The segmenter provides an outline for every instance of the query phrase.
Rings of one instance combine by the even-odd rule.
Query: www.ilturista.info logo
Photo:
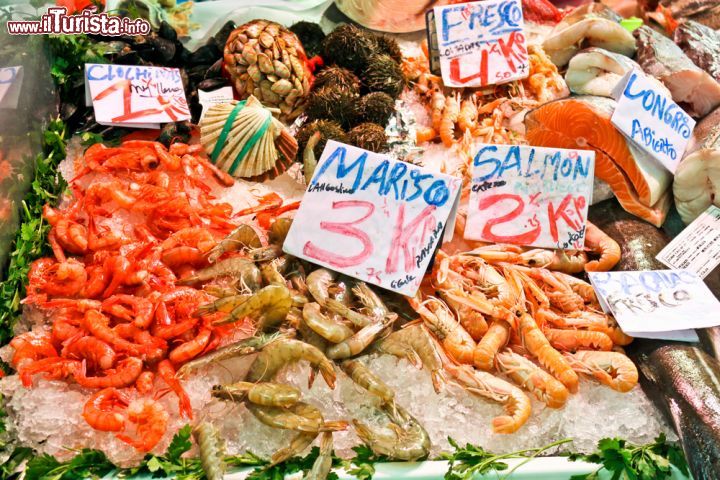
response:
[[[74,34],[79,34],[83,33],[112,36],[129,35],[146,35],[152,30],[148,21],[143,19],[130,19],[125,17],[113,16],[104,13],[96,14],[96,7],[91,7],[76,15],[67,15],[66,7],[49,7],[46,14],[41,16],[39,20],[31,21],[7,21],[7,32],[12,35]]]

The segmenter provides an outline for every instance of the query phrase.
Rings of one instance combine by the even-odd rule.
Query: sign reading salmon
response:
[[[98,64],[85,64],[85,81],[86,103],[93,105],[97,122],[103,125],[115,125],[142,128],[156,128],[161,124],[191,119],[179,69],[175,68]]]
[[[435,7],[433,10],[439,55],[440,68],[444,84],[449,87],[477,87],[493,84],[499,84],[527,77],[529,72],[529,62],[523,30],[524,25],[521,0],[487,0],[485,1]]]
[[[662,91],[641,72],[631,70],[618,85],[619,91],[615,92],[618,99],[616,108],[611,118],[612,123],[626,136],[642,149],[659,161],[669,172],[674,173],[683,157],[696,122],[679,106],[674,102],[668,91]]]
[[[622,330],[629,335],[637,337],[697,341],[697,337],[691,329],[712,327],[720,324],[720,318],[717,314],[720,304],[709,289],[698,275],[688,270],[657,270],[651,271],[593,272],[588,274],[601,305],[606,312],[614,315]]]
[[[594,151],[576,150],[510,145],[481,145],[473,163],[473,174],[467,221],[464,235],[465,239],[560,249],[583,249],[588,207],[592,197],[594,165]]]
[[[283,247],[285,252],[390,290],[409,296],[414,295],[442,236],[460,189],[461,179],[433,172],[385,156],[333,141],[328,141],[296,215]]]

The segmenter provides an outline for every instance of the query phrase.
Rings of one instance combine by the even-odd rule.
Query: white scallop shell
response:
[[[274,168],[278,162],[280,156],[275,144],[276,137],[280,135],[285,126],[271,115],[274,109],[265,108],[254,96],[249,96],[245,105],[238,113],[233,122],[222,149],[215,163],[220,168],[238,178],[246,178],[259,176]],[[201,142],[208,155],[212,155],[221,132],[231,112],[238,102],[234,101],[229,103],[214,105],[206,113],[200,123]],[[238,163],[234,172],[229,171],[236,159],[256,133],[262,128],[270,118],[270,124],[260,138],[249,149]]]

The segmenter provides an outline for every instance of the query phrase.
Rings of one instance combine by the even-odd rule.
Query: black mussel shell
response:
[[[201,47],[190,55],[188,64],[191,66],[202,65],[211,65],[217,61],[221,56],[221,52],[214,46],[205,45]]]
[[[224,45],[225,45],[230,34],[236,28],[236,24],[232,21],[227,21],[223,26],[215,35],[214,37],[217,45],[220,45],[224,50]]]
[[[137,51],[130,50],[125,52],[124,52],[114,58],[113,63],[125,65],[141,65],[145,63],[141,58]]]
[[[194,66],[188,69],[187,70],[187,74],[190,80],[194,82],[194,83],[198,83],[202,81],[205,77],[205,75],[208,69],[208,65],[197,65],[199,66]]]
[[[167,22],[163,21],[160,26],[157,34],[161,37],[174,42],[177,41],[177,33],[175,29]]]
[[[169,147],[171,143],[178,142],[182,142],[186,143],[190,140],[191,124],[185,120],[184,122],[178,122],[165,124],[162,128],[157,140],[162,143],[167,147]]]
[[[197,84],[197,88],[206,91],[211,91],[228,85],[227,79],[222,78],[210,78],[202,81]]]
[[[175,57],[176,49],[175,42],[161,37],[156,37],[151,42],[154,46],[154,51],[156,52],[157,56],[159,62],[166,64]]]
[[[222,76],[222,70],[223,60],[224,59],[220,58],[209,68],[207,70],[204,77],[206,79],[214,78],[218,78]]]

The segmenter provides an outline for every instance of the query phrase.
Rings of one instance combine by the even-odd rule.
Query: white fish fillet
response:
[[[714,111],[696,125],[693,135],[693,139],[675,173],[673,191],[676,206],[682,220],[687,224],[691,222],[711,205],[720,206],[720,197],[718,193],[720,189],[720,108]]]
[[[576,94],[592,95],[612,98],[614,89],[626,73],[634,69],[642,71],[639,65],[626,56],[596,47],[592,47],[578,53],[569,62],[565,78],[567,84],[571,91]],[[664,85],[653,77],[648,77],[655,85],[657,89],[670,93]]]

